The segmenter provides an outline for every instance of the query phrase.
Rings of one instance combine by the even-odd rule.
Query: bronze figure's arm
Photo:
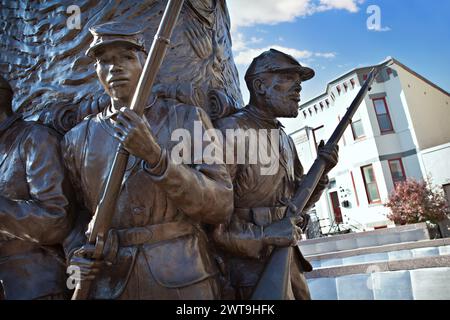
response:
[[[61,243],[69,232],[71,227],[71,220],[69,216],[69,202],[65,195],[68,191],[65,176],[65,171],[60,154],[59,138],[47,128],[36,124],[21,142],[20,147],[21,158],[24,165],[31,200],[18,200],[10,199],[0,196],[0,224],[3,230],[19,238],[37,242],[43,245],[50,245]]]
[[[197,221],[213,225],[228,222],[230,216],[233,208],[233,196],[231,180],[222,159],[217,155],[213,158],[206,159],[206,158],[199,159],[204,154],[196,154],[194,149],[191,152],[191,165],[175,163],[171,157],[171,150],[163,150],[161,158],[157,165],[152,168],[147,162],[144,167],[151,176],[155,184],[156,184],[166,191],[168,197],[176,203],[178,208],[186,215]],[[194,123],[202,124],[202,132],[207,132],[211,129],[214,129],[209,117],[204,110],[195,107],[187,106],[176,106],[178,110],[182,108],[186,114],[184,123],[189,132],[194,133]],[[210,142],[203,141],[202,144],[202,150],[214,143],[217,149],[222,149],[222,145],[218,141]]]

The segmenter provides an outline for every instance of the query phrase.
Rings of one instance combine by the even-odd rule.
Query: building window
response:
[[[364,138],[365,136],[365,134],[361,119],[354,121],[352,121],[351,126],[354,140],[358,140]]]
[[[306,111],[303,111],[304,118],[306,119],[307,118],[307,114]]]
[[[326,101],[327,108],[329,108],[330,104],[329,100],[327,98]],[[447,104],[448,104],[448,103],[447,102]]]
[[[353,79],[351,79],[350,82],[352,86],[352,88],[355,88],[355,80]]]
[[[373,100],[375,111],[377,118],[381,134],[387,133],[390,133],[394,131],[387,104],[385,98],[378,98],[380,99],[375,99]]]
[[[361,118],[358,112],[354,117],[352,120],[351,124],[352,134],[353,132],[353,137],[355,141],[361,139],[365,137],[365,133]]]
[[[406,176],[403,164],[401,159],[394,159],[388,161],[392,177],[395,186],[398,182],[402,182],[406,180]]]
[[[347,83],[342,84],[344,85],[345,92],[349,91],[348,90],[348,86]]]
[[[323,105],[323,102],[319,102],[321,103],[319,104],[321,109],[322,111],[324,107]]]
[[[341,87],[338,85],[336,88],[339,95],[341,94]]]
[[[370,165],[366,166],[361,168],[361,169],[366,190],[366,192],[369,204],[381,203],[381,199],[378,188],[374,171],[373,166],[374,165]]]

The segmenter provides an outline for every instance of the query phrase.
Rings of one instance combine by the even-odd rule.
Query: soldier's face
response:
[[[272,114],[276,117],[295,117],[298,115],[298,111],[300,99],[300,93],[302,89],[300,75],[297,73],[287,72],[285,73],[271,73],[266,75],[264,82],[266,85],[266,93],[265,97],[267,106],[271,108]]]
[[[102,48],[99,48],[96,54],[97,61],[96,66],[97,75],[101,83],[110,97],[115,101],[119,102],[127,106],[129,106],[140,77],[143,67],[137,51],[126,46],[108,45]]]

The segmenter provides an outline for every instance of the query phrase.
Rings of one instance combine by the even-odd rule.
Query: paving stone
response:
[[[358,256],[347,257],[342,259],[344,265],[349,265],[360,264],[365,263],[365,255],[356,255]]]
[[[364,254],[356,256],[350,257],[349,257],[342,259],[342,261],[344,265],[361,264],[366,262],[366,255]]]
[[[337,300],[338,297],[336,287],[336,282],[335,278],[319,278],[317,279],[308,279],[307,281],[308,285],[311,295],[312,300]]]
[[[371,254],[368,254],[364,255],[364,258],[366,263],[373,262],[384,262],[389,260],[388,254],[386,253],[375,253]]]
[[[316,252],[316,247],[315,249],[316,244],[302,244],[302,242],[299,246],[301,251],[305,256],[318,254],[320,253]]]
[[[389,244],[398,243],[402,242],[401,237],[399,233],[393,233],[391,234],[381,235],[379,236],[377,241],[379,245],[385,245]]]
[[[371,274],[358,274],[356,275],[352,275],[340,277],[339,276],[336,280],[337,295],[339,300],[373,300],[374,298],[373,292],[371,288]]]
[[[400,233],[400,240],[402,240],[398,242],[408,242],[424,240],[430,240],[427,230],[419,229],[418,229],[410,231]]]
[[[435,256],[439,256],[439,248],[435,247],[429,247],[427,248],[420,248],[412,249],[411,251],[412,253],[414,258],[431,257]]]
[[[388,252],[389,260],[390,261],[403,260],[412,259],[413,257],[411,250],[398,250],[400,251],[396,251]]]
[[[446,267],[444,268],[434,268],[426,269],[410,270],[413,296],[415,300],[450,300],[450,268]]]
[[[373,273],[371,276],[374,295],[375,300],[412,300],[413,298],[411,282],[409,271],[398,271],[394,272],[387,272]]]
[[[326,259],[321,262],[321,266],[322,268],[329,267],[342,266],[343,264],[343,259]]]
[[[339,251],[350,250],[358,248],[357,240],[354,238],[352,239],[348,239],[340,240],[336,242],[336,251]]]
[[[336,249],[336,243],[334,242],[324,242],[326,243],[321,243],[315,244],[314,249],[316,253],[322,253],[338,251]]]
[[[313,269],[316,269],[321,267],[321,260],[309,260],[310,264],[312,265]]]
[[[356,238],[357,243],[357,247],[360,248],[371,247],[378,246],[378,236],[376,235],[369,236],[365,235],[367,236]]]
[[[439,247],[440,256],[441,255],[450,255],[450,245],[445,246]]]

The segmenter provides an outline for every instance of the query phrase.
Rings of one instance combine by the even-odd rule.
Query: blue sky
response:
[[[227,0],[232,21],[232,30],[234,54],[241,78],[241,85],[245,102],[248,102],[248,94],[242,78],[252,58],[269,47],[277,47],[293,55],[301,62],[316,70],[316,78],[303,84],[302,102],[324,92],[326,84],[335,78],[356,67],[377,64],[389,56],[394,57],[406,65],[450,92],[450,1],[446,0],[279,0]],[[376,25],[378,31],[368,30],[367,21],[374,13],[366,13],[370,5],[376,5],[380,9],[381,25]]]

